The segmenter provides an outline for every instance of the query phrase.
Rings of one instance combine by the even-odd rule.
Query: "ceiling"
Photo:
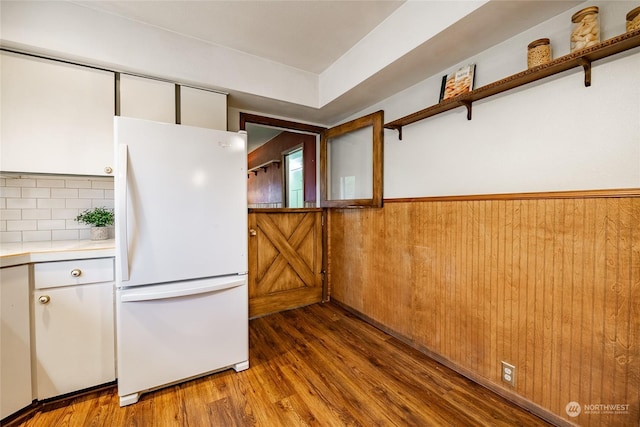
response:
[[[369,0],[347,1],[342,0],[284,1],[265,0],[259,1],[188,0],[170,1],[97,1],[75,1],[91,8],[98,9],[214,44],[220,45],[317,74],[321,73],[401,5],[405,0]]]
[[[247,123],[245,128],[247,132],[247,150],[249,153],[262,145],[266,143],[278,135],[283,132],[283,130],[251,123]]]

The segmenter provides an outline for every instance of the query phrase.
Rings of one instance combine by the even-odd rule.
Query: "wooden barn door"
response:
[[[252,209],[249,214],[249,315],[251,318],[322,301],[323,292],[322,267],[323,263],[322,238],[322,209],[269,209],[262,210]]]

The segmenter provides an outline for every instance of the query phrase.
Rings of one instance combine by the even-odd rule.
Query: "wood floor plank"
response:
[[[322,426],[326,425],[320,422],[306,403],[297,395],[293,395],[285,398],[276,403],[281,410],[280,412],[284,415],[284,425],[304,427]]]
[[[544,421],[508,402],[499,396],[459,375],[413,348],[375,328],[333,303],[313,305],[252,320],[250,324],[250,369],[239,373],[229,370],[141,395],[137,404],[119,408],[116,388],[104,390],[71,400],[68,405],[37,414],[20,425],[25,427],[60,426],[178,426],[182,427],[219,426],[364,426],[497,425],[547,426]]]

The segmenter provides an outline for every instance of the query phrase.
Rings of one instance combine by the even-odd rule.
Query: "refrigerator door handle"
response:
[[[118,241],[118,245],[117,252],[119,256],[121,275],[121,281],[129,281],[129,264],[128,247],[127,224],[127,192],[128,184],[127,180],[128,172],[128,146],[120,143],[118,157],[119,161],[118,166],[118,175],[119,173],[118,187],[116,193],[118,196],[118,205],[119,207],[116,220],[119,224],[120,235]]]
[[[121,303],[147,301],[176,298],[181,297],[221,291],[244,285],[246,282],[246,277],[242,278],[237,278],[222,281],[218,280],[209,280],[189,282],[183,282],[178,285],[173,287],[169,284],[148,287],[144,289],[123,290],[120,299]]]

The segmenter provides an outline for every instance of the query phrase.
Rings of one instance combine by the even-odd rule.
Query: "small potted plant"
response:
[[[75,218],[75,221],[91,225],[91,240],[103,240],[108,238],[108,229],[107,227],[114,224],[114,211],[103,207],[97,207],[92,209],[87,209]]]

